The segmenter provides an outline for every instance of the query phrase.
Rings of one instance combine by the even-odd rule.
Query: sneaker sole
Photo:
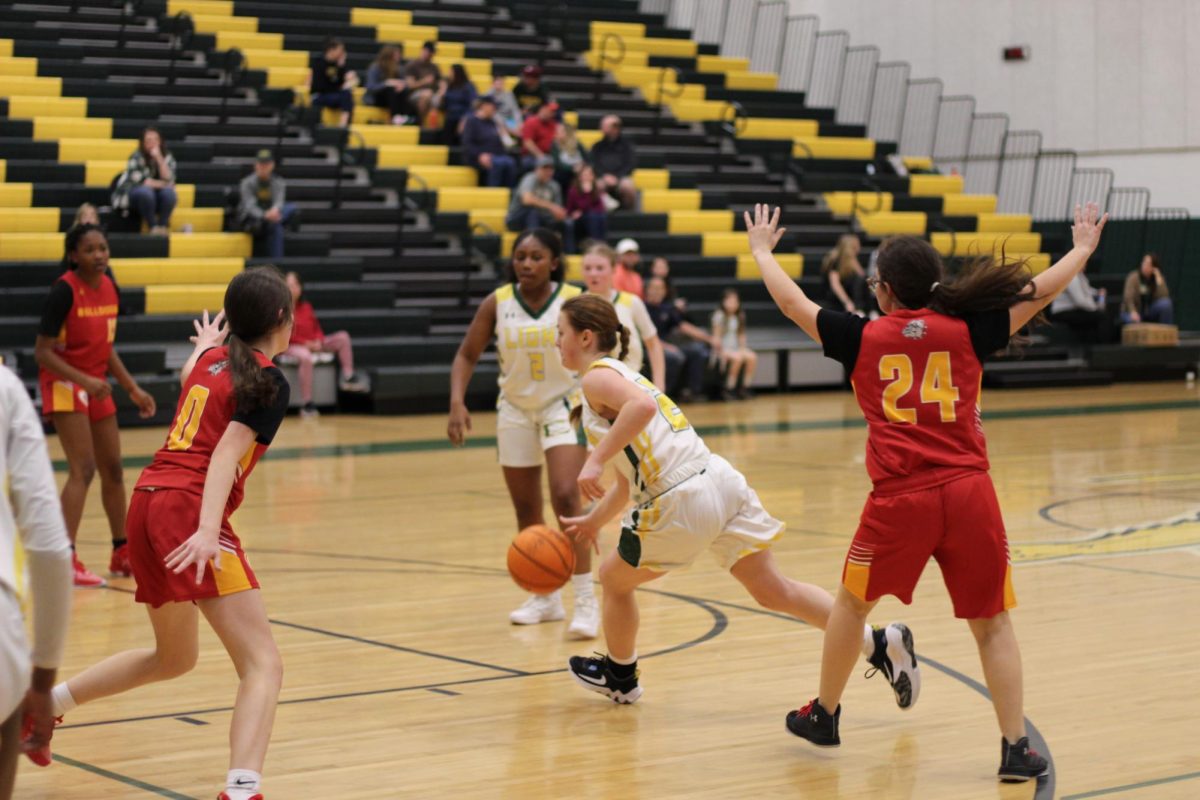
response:
[[[817,741],[809,738],[793,730],[785,721],[785,726],[792,735],[805,741],[814,746],[827,749],[831,749],[840,747],[840,739],[836,741]]]
[[[1049,766],[1037,775],[1019,775],[999,773],[999,781],[1003,783],[1023,783],[1044,777],[1049,774]]]
[[[568,672],[576,683],[580,686],[588,690],[605,696],[611,699],[618,704],[633,704],[643,695],[643,689],[639,685],[629,692],[622,692],[613,690],[606,687],[598,686],[582,679],[572,670],[568,667]]]
[[[524,621],[513,619],[510,615],[510,623],[513,625],[525,626],[541,624],[551,622],[557,622],[565,619],[565,613],[531,621]]]
[[[893,670],[896,677],[893,683],[899,708],[906,711],[915,706],[920,694],[921,682],[920,672],[915,653],[911,631],[902,623],[892,623],[885,628],[885,637],[887,641],[887,656],[892,663]],[[906,689],[908,696],[908,704],[902,703]]]
[[[597,630],[588,630],[580,629],[572,626],[568,628],[567,634],[567,638],[573,640],[594,640],[597,636]]]

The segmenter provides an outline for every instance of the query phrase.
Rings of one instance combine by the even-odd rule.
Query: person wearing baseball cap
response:
[[[294,204],[286,202],[286,184],[283,178],[275,174],[275,157],[270,149],[260,149],[256,155],[253,173],[246,176],[239,184],[239,201],[238,218],[242,229],[252,234],[255,240],[255,250],[266,254],[269,258],[276,259],[284,257],[284,226],[296,227],[298,210]]]
[[[638,242],[631,238],[625,238],[619,241],[615,249],[618,257],[615,267],[613,284],[618,290],[628,292],[644,299],[644,285],[643,278],[637,270],[640,260],[640,248]]]
[[[522,69],[520,80],[513,89],[513,93],[521,107],[522,111],[527,113],[549,102],[551,98],[542,80],[543,74],[542,67],[535,65],[528,65]]]
[[[465,164],[480,170],[488,186],[511,188],[516,179],[517,165],[515,158],[507,152],[497,117],[497,102],[493,95],[487,94],[478,99],[474,113],[465,118],[461,134],[461,147]]]
[[[548,227],[558,232],[563,237],[569,251],[573,250],[572,226],[564,225],[567,215],[563,202],[561,188],[554,178],[554,160],[551,156],[545,155],[536,159],[533,170],[525,175],[518,183],[512,194],[506,221],[508,228],[513,231],[520,231],[531,228]]]

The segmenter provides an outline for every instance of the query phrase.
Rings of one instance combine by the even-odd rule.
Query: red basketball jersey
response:
[[[979,404],[983,367],[966,321],[924,309],[896,311],[864,325],[858,356],[851,377],[857,400],[869,426],[866,467],[877,490],[887,493],[937,485],[968,471],[987,471],[989,466]]]
[[[201,355],[183,386],[175,417],[165,443],[156,453],[151,464],[144,469],[135,488],[155,487],[180,489],[202,496],[206,476],[213,453],[231,421],[241,422],[255,429],[259,436],[240,460],[236,479],[230,492],[225,512],[227,516],[236,510],[243,498],[245,481],[269,445],[287,408],[288,400],[288,385],[279,371],[264,354],[254,351],[258,363],[275,377],[279,388],[275,406],[246,413],[238,410],[228,356],[228,348],[223,346],[210,349]]]
[[[98,289],[90,287],[73,271],[67,271],[58,279],[72,289],[71,306],[59,328],[54,346],[55,352],[71,365],[88,375],[105,378],[115,338],[119,301],[116,287],[107,275],[102,275]]]

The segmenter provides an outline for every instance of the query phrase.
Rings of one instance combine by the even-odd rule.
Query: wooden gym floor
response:
[[[816,694],[821,632],[759,609],[707,559],[641,592],[644,699],[624,708],[577,688],[562,671],[567,657],[604,646],[564,640],[565,622],[526,628],[509,626],[506,613],[523,599],[502,568],[513,519],[490,442],[495,416],[476,414],[473,447],[455,451],[444,445],[444,417],[288,419],[269,457],[259,467],[235,522],[261,580],[285,663],[285,684],[265,775],[268,798],[698,798],[1191,798],[1200,795],[1200,756],[1195,745],[1200,650],[1200,392],[1175,383],[1092,389],[984,393],[985,417],[994,475],[1012,542],[1019,607],[1014,613],[1026,669],[1026,715],[1054,761],[1054,776],[1039,787],[997,784],[998,735],[971,636],[952,614],[935,565],[930,566],[911,608],[885,598],[874,620],[904,619],[913,629],[924,672],[924,691],[915,710],[899,713],[884,679],[852,679],[845,702],[840,750],[817,750],[785,733],[783,714]],[[16,794],[25,800],[216,796],[224,776],[235,674],[214,636],[204,628],[200,665],[187,677],[79,708],[54,737],[58,763],[43,771],[23,763]],[[770,511],[790,524],[775,553],[788,575],[833,589],[868,486],[863,466],[864,428],[849,393],[763,397],[749,403],[685,408],[710,445],[744,471]],[[130,598],[131,580],[114,580],[109,590],[78,591],[64,676],[113,652],[151,642],[145,614]],[[98,572],[107,565],[107,536],[97,493],[92,493],[80,538],[80,555]],[[123,434],[129,486],[165,431],[140,429]]]

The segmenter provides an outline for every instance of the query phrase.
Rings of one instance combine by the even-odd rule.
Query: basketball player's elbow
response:
[[[644,427],[651,421],[658,410],[658,405],[656,401],[648,395],[644,395],[636,399],[629,401],[625,406],[632,418],[639,423],[639,427]]]

